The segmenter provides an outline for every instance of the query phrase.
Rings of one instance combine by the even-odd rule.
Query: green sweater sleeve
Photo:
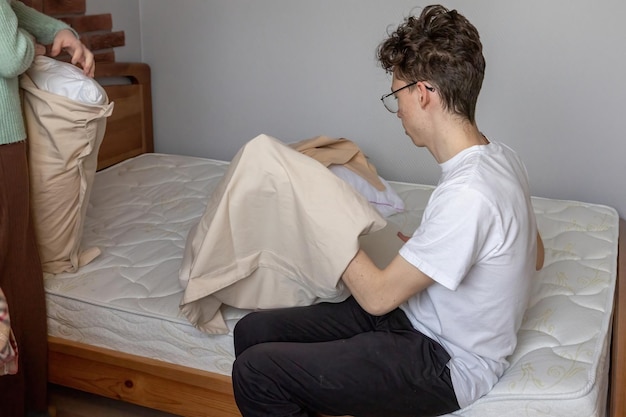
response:
[[[15,77],[24,72],[33,61],[35,48],[33,38],[24,30],[19,27],[19,23],[17,17],[8,0],[0,0],[0,77],[7,78]]]
[[[11,4],[19,23],[19,27],[31,34],[36,38],[40,44],[47,45],[52,43],[57,32],[63,29],[68,29],[73,31],[78,39],[78,34],[66,24],[59,20],[41,13],[17,0],[10,0]]]

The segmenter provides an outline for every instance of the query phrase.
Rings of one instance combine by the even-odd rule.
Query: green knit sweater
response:
[[[19,75],[26,71],[34,60],[35,44],[33,38],[40,44],[47,45],[52,43],[56,34],[63,29],[71,29],[77,37],[76,32],[63,22],[41,13],[17,0],[0,0],[0,145],[12,143],[24,140],[26,136],[19,94]]]

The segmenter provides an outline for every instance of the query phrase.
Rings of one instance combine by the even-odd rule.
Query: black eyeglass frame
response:
[[[397,113],[398,110],[393,111],[386,105],[385,101],[388,97],[393,96],[397,100],[396,94],[402,90],[417,84],[417,83],[421,81],[414,81],[410,83],[393,91],[390,93],[382,95],[381,100],[384,106],[389,112],[393,113]],[[424,86],[428,91],[433,92],[435,91],[435,88],[431,86],[424,84]]]

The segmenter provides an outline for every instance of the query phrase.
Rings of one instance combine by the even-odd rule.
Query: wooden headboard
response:
[[[153,152],[153,128],[151,92],[151,76],[150,67],[144,63],[107,63],[97,63],[95,77],[103,86],[106,91],[110,101],[114,103],[113,113],[107,120],[107,124],[105,136],[99,151],[98,162],[98,169],[102,169],[142,153]]]

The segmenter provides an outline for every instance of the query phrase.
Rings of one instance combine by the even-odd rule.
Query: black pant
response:
[[[352,297],[341,303],[324,303],[312,306],[251,313],[240,320],[234,331],[236,359],[233,366],[233,387],[237,404],[244,417],[308,416],[312,411],[330,415],[372,416],[435,416],[451,412],[459,408],[452,385],[448,366],[449,355],[439,344],[415,330],[402,310],[398,309],[379,317],[367,314]]]

